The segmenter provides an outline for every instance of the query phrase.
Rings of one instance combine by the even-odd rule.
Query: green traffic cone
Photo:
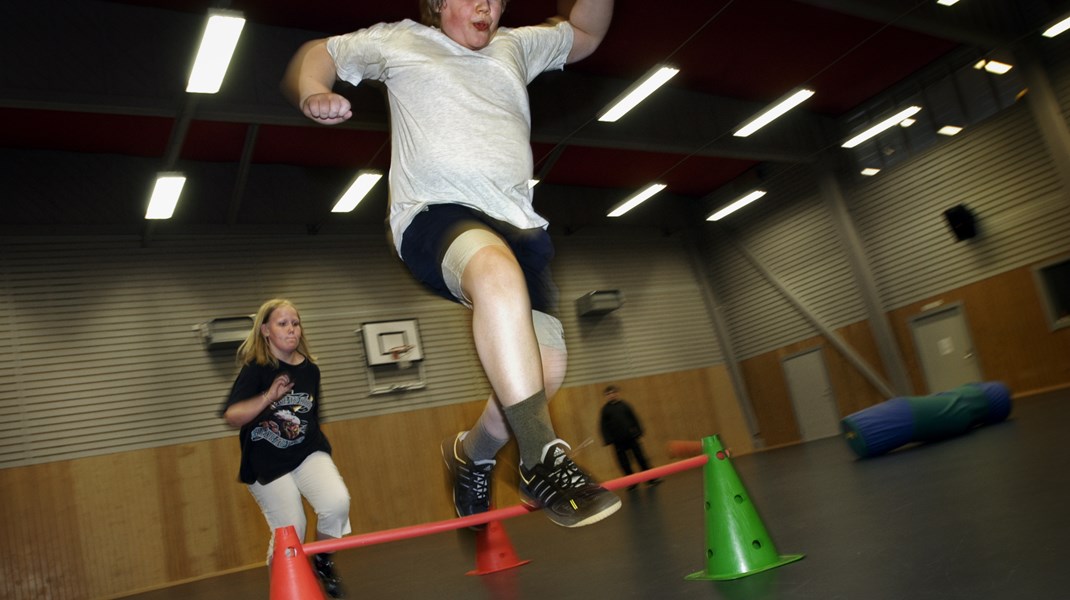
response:
[[[706,569],[687,576],[688,580],[726,580],[737,579],[802,559],[804,555],[779,555],[744,487],[729,460],[729,455],[716,435],[702,439],[703,451],[709,459],[704,466],[706,542]]]

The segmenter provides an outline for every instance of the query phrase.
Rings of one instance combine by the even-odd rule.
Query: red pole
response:
[[[309,555],[385,543],[500,521],[537,510],[524,504],[520,504],[470,516],[309,543],[302,546],[297,538],[295,529],[291,526],[277,530],[272,564],[270,600],[304,600],[308,598],[323,599],[322,591],[307,559]],[[612,490],[702,466],[708,462],[708,456],[704,454],[605,482],[604,487]],[[502,530],[498,545],[495,549],[502,552],[511,552],[512,548]],[[505,561],[512,562],[516,557],[508,554]],[[520,562],[503,567],[518,566]],[[480,574],[478,567],[475,573]]]
[[[524,504],[520,504],[474,515],[380,531],[348,536],[341,538],[316,541],[304,545],[305,552],[309,555],[385,543],[453,530],[476,526],[515,517],[537,510]],[[628,476],[604,482],[602,486],[612,490],[706,465],[708,458],[705,454],[644,471]]]

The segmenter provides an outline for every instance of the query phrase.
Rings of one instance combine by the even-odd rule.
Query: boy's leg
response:
[[[520,230],[499,222],[491,223],[484,215],[460,205],[434,205],[418,215],[404,233],[401,250],[403,260],[417,278],[435,292],[473,308],[473,332],[477,352],[506,418],[490,409],[484,429],[489,432],[507,422],[517,440],[521,456],[522,492],[546,508],[553,521],[566,526],[586,525],[609,515],[621,506],[618,498],[591,480],[567,456],[568,445],[556,438],[545,402],[543,361],[535,325],[560,337],[561,359],[565,356],[559,321],[547,315],[533,318],[532,301],[539,304],[534,308],[552,307],[555,298],[547,267],[553,251],[549,238],[543,230]],[[457,482],[455,467],[461,464],[464,440],[455,437],[443,443],[443,455]],[[523,259],[523,266],[509,243],[515,244]],[[563,359],[559,377],[563,377]]]
[[[479,419],[470,430],[450,437],[443,444],[442,450],[444,459],[453,479],[454,504],[459,517],[488,511],[491,505],[491,475],[497,453],[508,441],[510,434],[507,422],[496,396],[492,392]],[[546,394],[550,397],[559,389],[564,377],[567,360],[567,354],[562,345],[548,340],[549,345],[540,344]],[[541,340],[546,336],[539,333],[541,328],[537,328],[537,337]]]
[[[493,459],[499,450],[507,443],[510,436],[507,422],[496,395],[492,392],[477,423],[463,438],[463,449],[468,456],[476,460]],[[544,387],[547,398],[551,400],[562,384],[567,366],[567,352],[564,347],[563,338],[550,332],[551,324],[536,325],[536,336],[539,341],[539,349],[542,366]],[[551,317],[534,310],[534,321],[545,321]]]
[[[542,360],[524,274],[509,246],[489,242],[468,255],[460,280],[463,296],[473,308],[473,331],[478,355],[501,403],[503,412],[517,440],[521,459],[521,492],[529,501],[544,508],[555,523],[569,528],[597,522],[620,508],[620,499],[598,485],[567,456],[568,445],[556,437],[548,412],[546,391],[543,385]],[[469,232],[473,241],[483,234]],[[457,238],[458,242],[467,237],[467,233]]]

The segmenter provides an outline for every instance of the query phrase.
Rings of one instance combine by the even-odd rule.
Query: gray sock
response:
[[[502,440],[491,435],[484,426],[482,416],[474,427],[466,433],[462,440],[462,447],[466,455],[474,461],[478,461],[493,460],[498,452],[508,441],[508,439]]]
[[[548,410],[548,402],[544,389],[534,395],[512,406],[503,406],[504,413],[517,440],[521,463],[530,466],[534,465],[541,461],[543,448],[556,437]]]

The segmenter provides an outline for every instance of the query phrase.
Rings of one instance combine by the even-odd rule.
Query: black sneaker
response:
[[[312,563],[316,574],[323,586],[325,591],[330,598],[346,598],[345,592],[340,579],[334,571],[334,564],[329,554],[314,554]]]
[[[454,504],[458,516],[462,517],[487,512],[490,508],[491,474],[496,462],[492,459],[472,462],[465,453],[461,444],[463,432],[443,441],[441,445],[442,456],[452,480]]]
[[[555,439],[543,448],[542,461],[529,469],[520,464],[520,490],[522,499],[527,504],[544,509],[552,522],[565,527],[579,527],[597,522],[611,515],[621,507],[621,501],[617,496],[601,486],[575,464],[566,452],[571,449],[563,440]]]

